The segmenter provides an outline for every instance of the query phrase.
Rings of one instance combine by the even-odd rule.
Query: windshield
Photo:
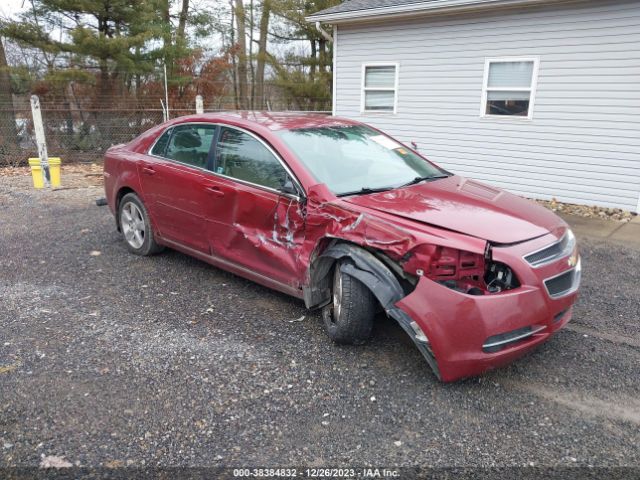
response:
[[[292,151],[314,176],[318,182],[326,184],[335,195],[343,195],[391,189],[422,180],[437,178],[448,175],[445,171],[441,170],[392,139],[367,126],[361,125],[352,125],[284,130],[277,133]]]

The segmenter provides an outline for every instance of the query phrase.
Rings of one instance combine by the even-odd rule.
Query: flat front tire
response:
[[[323,309],[323,319],[326,331],[330,338],[337,343],[344,344],[353,344],[357,345],[365,343],[371,335],[376,308],[376,301],[371,291],[359,280],[341,271],[342,260],[335,264],[333,272],[332,302]]]
[[[124,195],[119,204],[118,214],[120,229],[123,235],[126,246],[129,251],[135,254],[143,256],[151,255],[159,252],[164,248],[155,241],[154,234],[149,217],[148,213],[143,203],[135,193],[129,193]]]

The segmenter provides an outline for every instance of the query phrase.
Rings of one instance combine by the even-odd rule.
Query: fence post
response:
[[[37,95],[32,95],[30,101],[31,101],[32,117],[36,139],[40,164],[45,186],[50,187],[50,177],[48,157],[44,127],[43,124],[39,99]]]
[[[169,105],[167,73],[166,62],[163,66],[164,78],[164,82],[165,104],[165,112],[166,110],[165,118],[164,120],[168,122],[170,114],[169,109]]]
[[[203,102],[203,98],[201,95],[197,95],[195,99],[196,105],[196,113],[198,114],[202,114],[204,113]]]

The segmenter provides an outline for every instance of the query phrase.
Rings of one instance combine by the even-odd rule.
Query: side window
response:
[[[538,59],[534,58],[526,59],[500,58],[496,59],[486,59],[485,64],[481,116],[485,117],[494,116],[507,116],[532,118],[538,67]]]
[[[230,177],[279,190],[284,184],[287,178],[287,173],[276,157],[259,141],[250,135],[235,129],[223,127],[216,149],[216,161],[215,166],[216,172]]]
[[[158,156],[164,157],[165,155],[166,148],[170,138],[172,130],[170,127],[169,129],[165,131],[159,139],[158,139],[151,152],[151,154]]]
[[[362,99],[361,112],[388,112],[395,113],[397,106],[398,74],[398,67],[395,63],[388,65],[363,65],[362,92]]]
[[[186,164],[201,168],[206,168],[209,151],[214,137],[216,127],[212,125],[206,125],[195,124],[191,125],[181,125],[174,127],[173,132],[167,146],[165,157]]]

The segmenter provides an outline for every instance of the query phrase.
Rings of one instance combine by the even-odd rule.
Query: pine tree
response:
[[[10,155],[12,151],[17,149],[17,145],[18,141],[17,134],[15,113],[13,105],[11,80],[2,39],[0,39],[0,144],[3,150],[6,150],[6,155]]]

